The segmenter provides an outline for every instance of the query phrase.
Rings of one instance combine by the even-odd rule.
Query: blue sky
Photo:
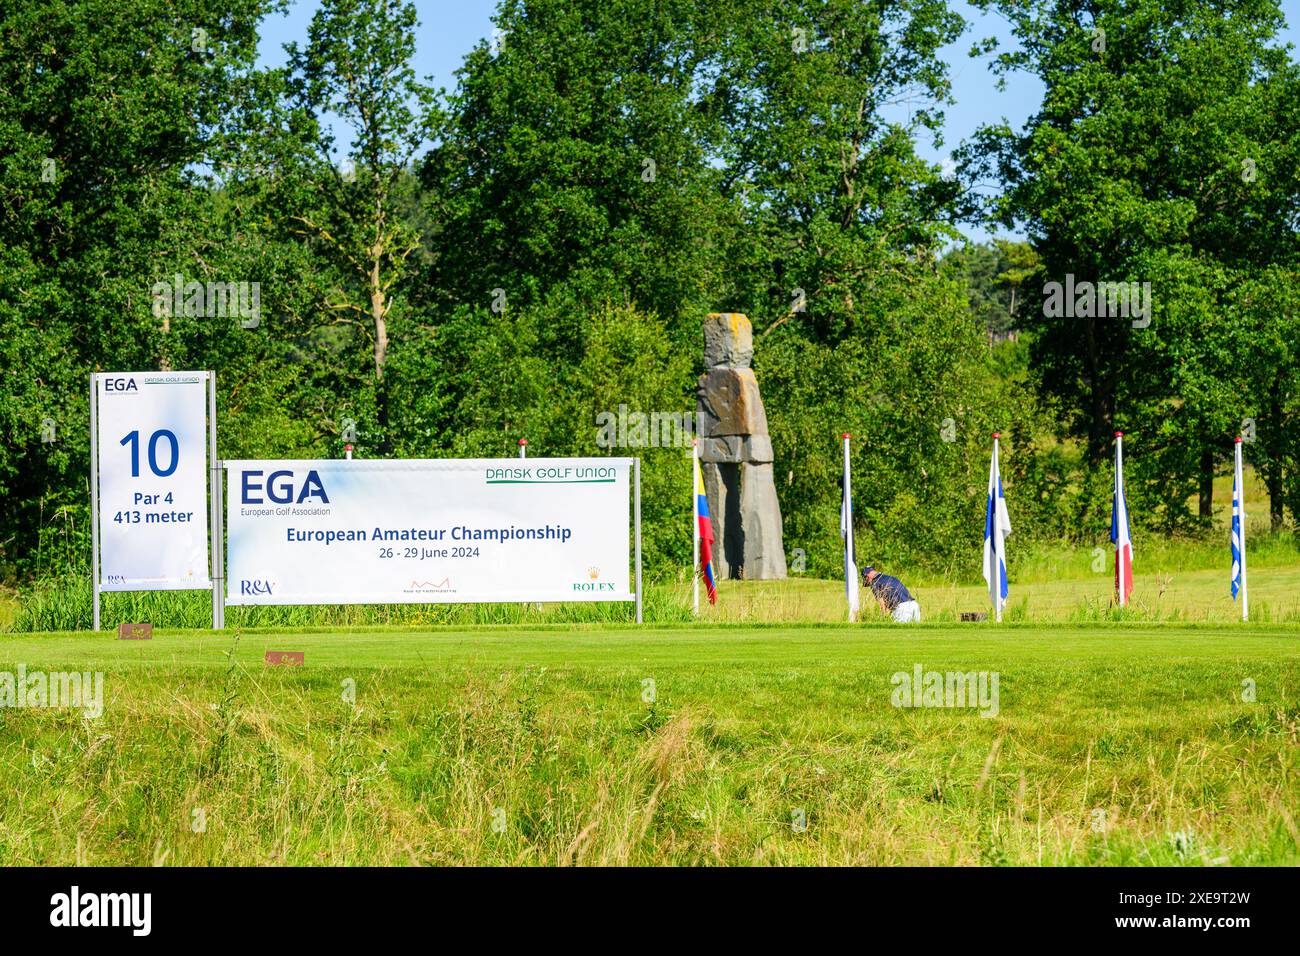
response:
[[[1019,74],[1009,79],[1005,90],[998,90],[988,67],[991,57],[970,58],[967,53],[975,40],[994,35],[1009,47],[1010,34],[999,16],[979,13],[962,0],[953,0],[954,7],[969,23],[965,35],[942,51],[950,66],[955,103],[947,108],[942,147],[923,140],[918,146],[923,156],[939,164],[948,159],[951,151],[982,124],[1007,119],[1017,128],[1035,110],[1042,88],[1034,79]],[[420,24],[416,32],[416,73],[450,90],[455,86],[455,72],[467,52],[478,42],[492,35],[491,17],[497,0],[417,0]],[[289,41],[304,42],[309,21],[320,3],[316,0],[296,0],[286,15],[269,18],[263,25],[259,52],[262,66],[281,65],[286,60],[281,46]],[[1300,0],[1283,0],[1281,6],[1288,22],[1283,37],[1300,49]],[[988,238],[982,230],[966,228],[972,239]],[[346,145],[346,137],[339,136],[340,145]]]

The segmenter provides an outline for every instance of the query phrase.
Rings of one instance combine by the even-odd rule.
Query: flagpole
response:
[[[993,502],[993,526],[990,531],[995,541],[999,539],[998,486],[1000,479],[999,445],[1000,433],[993,432],[993,469],[992,487],[990,492]],[[996,623],[1001,623],[1003,618],[1003,609],[1001,595],[1000,567],[996,563],[990,568],[989,581],[990,595],[994,603]],[[999,561],[1006,560],[1000,550],[993,556]]]
[[[700,548],[699,529],[699,506],[697,480],[698,474],[698,438],[692,438],[691,494],[692,508],[693,572],[693,607],[694,613],[697,617],[699,613]]]
[[[1248,601],[1246,551],[1246,514],[1244,494],[1243,441],[1239,435],[1235,442],[1235,481],[1237,492],[1235,505],[1238,511],[1238,520],[1240,555],[1241,605],[1243,622],[1248,622]]]
[[[842,505],[845,524],[845,560],[846,600],[848,607],[848,623],[855,623],[855,616],[851,594],[851,589],[856,582],[850,580],[854,565],[853,556],[849,553],[853,540],[852,530],[850,448],[850,434],[846,432],[843,436],[843,491],[844,499]]]
[[[1114,493],[1117,506],[1119,501],[1124,500],[1125,506],[1124,522],[1127,527],[1128,521],[1126,500],[1122,496],[1122,439],[1124,434],[1120,431],[1115,431],[1115,474]],[[1116,566],[1117,570],[1116,585],[1120,608],[1127,605],[1127,597],[1125,583],[1123,541],[1122,537],[1116,540]]]

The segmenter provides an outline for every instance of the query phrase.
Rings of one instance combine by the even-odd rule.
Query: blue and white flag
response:
[[[995,433],[989,480],[983,555],[984,559],[983,573],[989,588],[990,599],[995,611],[997,620],[1001,620],[1002,613],[1009,593],[1005,546],[1005,538],[1011,534],[1011,527],[1000,475],[999,460],[999,436]]]
[[[1246,560],[1244,530],[1245,526],[1244,485],[1242,449],[1242,439],[1238,436],[1235,446],[1234,477],[1231,526],[1231,554],[1232,560],[1231,589],[1234,601],[1240,596],[1243,622],[1248,620],[1248,601]]]
[[[1231,590],[1234,602],[1237,598],[1241,587],[1241,569],[1242,539],[1241,528],[1242,510],[1241,491],[1238,474],[1234,473],[1231,526],[1231,551],[1232,559]]]

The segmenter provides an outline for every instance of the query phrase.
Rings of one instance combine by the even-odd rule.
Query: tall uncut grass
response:
[[[634,621],[634,604],[583,602],[536,604],[515,602],[483,604],[417,604],[226,607],[227,628],[275,628],[298,629],[374,626],[405,626],[410,627],[548,623],[571,624],[625,624]],[[9,629],[16,632],[85,630],[93,624],[93,596],[89,577],[75,576],[47,580],[21,592]],[[209,591],[112,592],[101,595],[101,618],[106,628],[123,621],[152,623],[169,628],[210,628],[212,617],[211,596]],[[648,587],[642,612],[647,619],[662,622],[689,620],[689,608],[674,599],[672,589]]]
[[[1015,628],[1013,640],[972,639],[970,631],[818,628],[765,632],[608,628],[598,630],[319,634],[173,634],[137,643],[89,636],[8,636],[0,641],[0,671],[22,661],[105,671],[104,716],[92,721],[71,710],[0,708],[0,858],[10,864],[239,865],[544,864],[1294,865],[1300,861],[1300,707],[1295,696],[1300,667],[1292,633],[1136,628],[1122,642],[1088,628]],[[891,705],[891,674],[916,664],[939,670],[996,670],[1001,674],[999,712],[991,718],[960,709],[900,709]],[[304,668],[267,668],[262,651],[287,646],[306,652]]]

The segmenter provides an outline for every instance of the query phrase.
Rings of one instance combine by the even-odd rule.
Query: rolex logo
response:
[[[591,580],[597,580],[599,576],[599,569],[595,567],[590,567],[588,570],[588,574]]]

